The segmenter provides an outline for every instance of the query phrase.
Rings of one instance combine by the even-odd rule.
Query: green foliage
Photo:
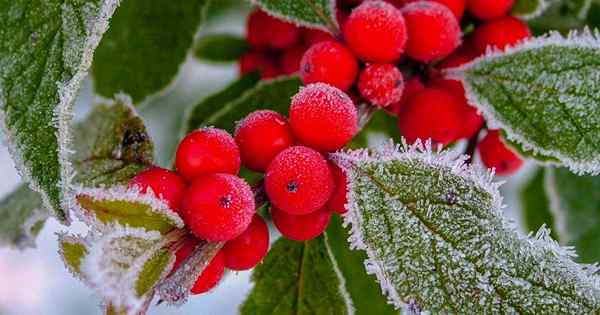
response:
[[[195,57],[201,60],[211,62],[233,62],[238,60],[249,49],[249,45],[244,38],[235,35],[225,34],[214,34],[204,36],[195,43],[194,52]]]
[[[159,251],[143,265],[142,269],[139,274],[139,276],[135,284],[135,290],[137,295],[140,296],[147,294],[160,279],[161,275],[163,275],[165,271],[169,270],[169,266],[172,262],[173,253],[168,252],[170,251],[165,249]]]
[[[549,5],[548,0],[519,0],[515,2],[515,3],[512,9],[512,14],[517,16],[523,19],[529,19],[534,18],[542,14]]]
[[[600,172],[600,107],[596,95],[600,91],[597,83],[599,67],[596,61],[600,56],[597,36],[588,33],[577,35],[571,35],[566,39],[557,34],[533,40],[518,46],[505,53],[500,52],[477,59],[463,67],[449,71],[451,75],[462,78],[472,104],[476,104],[483,113],[492,127],[500,127],[506,131],[509,138],[523,145],[527,150],[558,159],[574,172],[595,174]]]
[[[134,103],[138,103],[147,97],[167,87],[173,80],[193,44],[193,40],[199,26],[204,20],[204,9],[208,0],[181,0],[177,1],[145,0],[128,0],[122,2],[111,21],[111,26],[98,47],[92,69],[94,77],[94,83],[95,91],[104,96],[111,98],[117,93],[124,92],[133,98]]]
[[[294,23],[300,25],[308,27],[316,28],[335,33],[339,32],[339,26],[335,14],[335,0],[250,0],[265,11],[277,17]]]
[[[353,245],[367,252],[369,259],[365,264],[369,272],[376,274],[382,288],[397,307],[408,306],[436,314],[469,312],[476,313],[526,313],[539,314],[594,313],[600,311],[600,289],[593,269],[574,263],[568,253],[551,240],[543,229],[535,238],[524,238],[502,217],[500,196],[496,185],[491,183],[488,175],[464,165],[448,152],[436,153],[418,147],[402,148],[385,147],[368,155],[362,151],[334,154],[334,160],[348,171],[350,210],[345,218],[352,226],[351,241]]]
[[[343,292],[340,292],[340,284],[332,263],[329,257],[323,236],[313,240],[304,242],[298,242],[281,238],[274,243],[263,263],[255,268],[252,277],[255,287],[241,307],[241,315],[282,314],[296,314],[300,315],[315,314],[348,314],[348,308],[344,300]]]
[[[84,240],[78,237],[62,235],[59,239],[59,250],[65,264],[69,271],[78,277],[83,279],[81,268],[82,262],[85,256],[89,253],[88,248],[89,245],[85,244]]]
[[[107,26],[107,22],[117,5],[117,0],[96,0],[70,1],[48,0],[42,1],[17,0],[0,2],[0,121],[21,174],[34,190],[40,192],[45,206],[61,221],[67,221],[66,207],[69,191],[69,181],[71,173],[67,158],[69,150],[71,106],[80,84],[88,70],[93,52]]]
[[[11,247],[21,248],[35,247],[35,239],[49,214],[43,205],[39,194],[33,191],[26,185],[22,184],[0,201],[0,245],[5,245]]]
[[[574,29],[578,29],[582,27],[586,24],[586,17],[590,9],[593,0],[544,0],[547,2],[547,6],[541,15],[534,18],[528,21],[530,28],[538,35],[542,35],[549,31],[558,31],[565,34]],[[523,2],[525,4],[528,0],[523,0],[519,2]]]
[[[554,218],[550,210],[550,202],[546,194],[545,187],[545,171],[543,168],[539,168],[520,191],[520,198],[522,209],[523,222],[528,232],[536,232],[544,225],[551,230],[552,239],[559,240],[558,234],[554,224]]]
[[[389,141],[390,138],[397,142],[400,142],[401,134],[397,122],[397,118],[388,113],[383,110],[377,110],[369,121],[353,139],[351,143],[348,146],[349,148],[356,149],[368,147],[374,147],[379,145],[383,142]]]

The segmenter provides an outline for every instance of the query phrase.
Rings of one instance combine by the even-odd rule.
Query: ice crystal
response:
[[[384,292],[396,307],[440,313],[525,313],[573,314],[598,312],[600,308],[600,287],[594,268],[572,262],[572,250],[562,248],[551,239],[543,228],[535,237],[526,237],[518,234],[513,225],[502,217],[502,199],[498,190],[499,184],[491,181],[494,175],[464,164],[465,157],[451,151],[434,152],[429,143],[423,145],[419,142],[414,145],[385,146],[375,151],[360,150],[346,153],[336,153],[332,157],[349,175],[348,213],[344,217],[346,223],[352,226],[349,241],[354,248],[365,250],[369,258],[365,263],[368,272],[376,275]]]

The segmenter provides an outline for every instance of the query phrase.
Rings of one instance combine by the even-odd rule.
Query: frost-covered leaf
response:
[[[552,238],[556,240],[560,240],[554,225],[554,217],[550,210],[550,203],[545,190],[545,170],[542,168],[538,168],[521,190],[520,193],[520,198],[522,210],[522,217],[524,225],[528,232],[533,232],[538,231],[543,225],[550,229]]]
[[[347,295],[340,283],[326,247],[324,237],[321,236],[313,240],[304,242],[298,242],[281,238],[275,242],[263,262],[254,269],[252,277],[255,286],[239,310],[242,315],[285,314],[296,314],[300,315],[315,314],[352,314],[352,307]]]
[[[164,301],[172,305],[181,305],[186,302],[192,288],[199,276],[212,259],[221,249],[224,243],[214,243],[201,242],[196,247],[190,256],[184,260],[177,270],[170,275],[159,284],[156,289],[159,297]]]
[[[342,284],[348,293],[353,305],[355,315],[368,315],[373,314],[384,315],[399,314],[392,305],[387,303],[386,299],[383,295],[375,277],[366,273],[364,263],[367,258],[365,251],[350,250],[348,242],[349,231],[342,227],[342,221],[339,216],[334,215],[325,233],[325,239],[327,248],[332,259],[335,263],[335,267],[339,270],[339,275],[343,280]]]
[[[208,0],[149,1],[145,0],[128,0],[123,2],[111,21],[111,26],[102,40],[97,50],[93,65],[94,85],[96,92],[107,97],[112,97],[115,93],[124,92],[130,95],[136,104],[148,96],[157,92],[168,86],[173,80],[193,44],[193,40],[199,26],[204,18],[204,9]]]
[[[354,149],[369,147],[376,147],[392,139],[395,141],[400,141],[401,136],[396,117],[382,110],[378,110],[373,115],[369,121],[352,140],[348,147]]]
[[[136,113],[127,97],[121,96],[111,103],[96,105],[87,118],[75,127],[75,145],[76,151],[72,158],[77,174],[74,182],[87,187],[98,187],[102,185],[110,185],[125,184],[138,173],[153,164],[153,144],[141,118]]]
[[[336,0],[250,0],[268,13],[278,18],[306,27],[315,28],[334,33],[339,33],[339,27],[335,16],[336,6]]]
[[[354,247],[365,250],[369,258],[365,264],[368,272],[376,275],[391,302],[398,308],[408,305],[411,309],[422,309],[435,314],[460,313],[467,309],[471,313],[590,314],[600,312],[600,288],[595,267],[577,264],[571,260],[571,253],[561,248],[541,229],[534,239],[522,236],[501,216],[502,201],[496,184],[491,183],[492,175],[466,165],[463,158],[457,158],[452,152],[432,153],[429,145],[425,148],[419,144],[409,147],[382,147],[376,152],[359,151],[333,154],[334,160],[349,173],[349,211],[345,216],[346,222],[352,225],[350,241]]]
[[[78,278],[85,282],[86,281],[82,273],[81,268],[82,263],[85,256],[89,254],[90,244],[86,243],[86,240],[78,236],[70,235],[66,235],[62,234],[64,235],[59,235],[59,253],[65,265],[70,272]]]
[[[71,107],[81,82],[84,78],[90,65],[93,52],[108,25],[108,20],[118,4],[117,0],[60,1],[56,0],[15,0],[0,2],[0,123],[20,173],[35,191],[40,192],[44,205],[61,221],[68,221],[67,209],[70,198],[70,180],[72,172],[68,159],[70,136]]]
[[[98,224],[110,227],[115,224],[145,229],[149,231],[157,231],[164,234],[176,228],[183,228],[184,224],[180,217],[170,208],[165,201],[155,196],[153,192],[141,193],[135,188],[128,188],[124,186],[113,186],[109,188],[83,188],[78,191],[76,197],[77,204],[80,208],[80,211],[83,215],[83,220],[92,225]]]
[[[254,81],[256,77],[245,77],[227,88],[221,93],[212,96],[193,108],[192,112],[187,116],[187,130],[188,132],[200,127],[207,126],[212,126],[230,131],[234,131],[236,122],[242,119],[250,113],[256,110],[263,109],[268,109],[287,114],[288,109],[293,95],[297,93],[302,83],[298,77],[294,76],[290,77],[282,77],[267,81],[262,81],[253,88],[247,89]],[[233,99],[226,103],[218,103],[224,98]],[[239,97],[229,98],[235,95],[239,95]]]
[[[519,0],[515,2],[515,3],[512,9],[512,14],[522,19],[527,20],[540,16],[549,6],[548,0]]]
[[[87,283],[94,288],[107,304],[112,305],[115,310],[126,310],[126,314],[136,314],[138,310],[144,307],[148,298],[153,294],[153,290],[158,282],[165,277],[172,267],[174,260],[174,254],[168,249],[169,245],[176,241],[177,237],[162,236],[159,232],[150,232],[138,229],[114,226],[112,230],[102,235],[94,235],[90,236],[88,252],[81,261],[80,269]]]
[[[48,210],[46,210],[38,193],[33,191],[26,184],[21,184],[17,189],[5,197],[0,202],[0,245],[22,249],[30,247],[35,247],[35,239],[40,231],[49,215]]]
[[[547,168],[546,173],[546,190],[550,203],[550,210],[554,214],[555,222],[562,243],[576,247],[579,260],[586,263],[595,263],[600,261],[600,176],[577,176],[562,168]]]
[[[236,61],[248,50],[249,46],[245,39],[239,36],[228,34],[215,34],[204,36],[197,41],[194,46],[194,53],[195,57],[201,60],[211,62],[231,62]]]
[[[470,101],[480,108],[492,128],[502,128],[507,132],[508,138],[522,144],[525,149],[556,158],[576,173],[600,174],[600,91],[600,87],[597,83],[600,79],[600,64],[596,62],[600,57],[600,41],[596,35],[586,31],[580,34],[571,34],[566,39],[557,33],[525,42],[504,52],[493,52],[461,67],[449,70],[449,75],[463,80]]]

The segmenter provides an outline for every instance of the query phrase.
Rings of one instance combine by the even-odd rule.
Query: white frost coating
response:
[[[136,282],[145,263],[155,256],[158,251],[166,246],[171,240],[154,231],[149,232],[142,229],[114,226],[111,232],[94,238],[89,248],[89,252],[82,261],[81,270],[83,275],[104,300],[111,302],[117,308],[127,309],[127,314],[136,314],[144,305],[147,297],[153,290],[140,297],[136,295]],[[174,261],[172,256],[161,276],[165,276],[172,266]]]
[[[352,299],[349,293],[346,288],[346,281],[343,274],[339,268],[337,261],[333,253],[329,244],[327,232],[323,233],[324,237],[324,241],[329,258],[332,264],[334,270],[339,282],[339,291],[343,298],[345,303],[348,315],[355,315],[355,310]]]
[[[19,249],[30,248],[35,248],[35,243],[36,235],[33,234],[33,228],[40,222],[47,220],[50,216],[49,212],[43,209],[34,209],[29,217],[24,221],[22,228],[24,233],[24,237],[20,240],[17,246]]]
[[[337,23],[337,19],[335,15],[336,9],[336,0],[328,0],[328,8],[332,15],[328,16],[329,21],[324,21],[328,24],[333,22],[336,28],[337,29],[333,30],[326,26],[320,25],[322,24],[312,23],[276,12],[270,10],[261,4],[261,0],[250,0],[251,3],[255,5],[260,7],[265,13],[279,19],[290,22],[300,27],[304,27],[321,30],[335,35],[335,32],[339,32],[339,24]],[[314,0],[303,0],[309,2]],[[300,0],[293,0],[298,1]]]
[[[523,20],[530,20],[538,17],[542,15],[547,8],[548,8],[550,4],[549,4],[548,0],[536,0],[538,1],[538,5],[536,9],[532,12],[522,14],[514,13],[512,14],[517,17],[518,17]],[[530,0],[523,0],[526,1],[532,1]]]
[[[530,142],[522,135],[513,129],[508,122],[499,119],[500,115],[487,100],[478,96],[469,83],[466,77],[467,72],[479,66],[480,64],[523,52],[551,46],[578,48],[586,48],[600,50],[600,34],[598,30],[591,31],[587,28],[580,32],[571,31],[566,38],[557,32],[551,32],[544,36],[523,40],[513,46],[508,46],[505,50],[495,49],[489,47],[484,55],[458,67],[444,70],[445,76],[450,79],[459,80],[462,82],[465,89],[465,94],[470,104],[476,105],[478,109],[484,116],[489,127],[495,129],[502,129],[506,131],[508,138],[521,144],[526,151],[530,151],[534,153],[558,158],[562,162],[573,172],[580,175],[588,174],[595,175],[600,174],[600,156],[597,156],[588,161],[578,161],[558,151],[541,148]]]
[[[566,244],[572,240],[572,236],[568,231],[566,224],[567,212],[568,210],[563,208],[560,198],[560,195],[557,189],[555,179],[555,173],[553,168],[549,167],[545,169],[544,182],[544,189],[547,197],[549,201],[549,209],[552,214],[554,218],[554,224],[560,236],[560,240],[562,244]]]
[[[137,186],[129,188],[126,186],[113,186],[109,188],[90,188],[80,187],[76,189],[76,196],[82,195],[90,197],[95,201],[122,201],[147,205],[152,214],[158,214],[168,220],[170,223],[178,228],[184,228],[184,222],[175,211],[170,208],[165,200],[155,195],[151,188],[148,188],[146,193],[142,193]],[[92,226],[98,227],[103,225],[95,216],[92,212],[85,209],[76,201],[72,209],[76,209],[75,214],[83,221]]]
[[[87,239],[79,235],[70,235],[63,232],[56,233],[58,240],[58,244],[59,248],[58,251],[59,255],[62,259],[63,263],[65,267],[73,276],[89,286],[93,286],[83,275],[72,268],[72,266],[67,263],[63,244],[67,243],[72,244],[79,244],[83,245],[87,249],[91,247],[90,242],[91,238],[89,233]],[[83,256],[82,259],[83,262]]]

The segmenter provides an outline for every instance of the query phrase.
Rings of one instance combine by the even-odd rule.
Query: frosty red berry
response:
[[[369,101],[372,104],[381,107],[385,107],[401,100],[404,87],[404,82],[402,74],[393,64],[370,64],[361,72],[358,83],[358,89],[362,97]]]
[[[260,216],[255,215],[251,223],[245,231],[239,236],[227,242],[223,248],[223,251],[225,255],[225,267],[232,270],[244,270],[251,269],[259,263],[267,253],[269,246],[269,232],[266,224]]]
[[[218,284],[222,277],[224,273],[225,267],[225,257],[223,252],[219,251],[216,255],[211,261],[204,269],[196,281],[194,285],[191,289],[191,294],[200,294],[205,293],[209,291]]]
[[[476,17],[480,19],[487,20],[500,17],[508,14],[514,3],[514,0],[467,0],[467,7],[470,13]]]
[[[348,90],[353,84],[356,78],[358,71],[358,63],[352,52],[343,45],[334,41],[324,41],[314,45],[304,53],[300,65],[300,74],[304,83],[307,84],[318,82],[323,82],[334,86],[342,90]]]
[[[473,34],[473,44],[478,53],[482,54],[485,53],[488,47],[502,50],[509,46],[515,45],[520,41],[532,36],[528,26],[517,18],[506,16],[484,23],[476,28]]]
[[[346,204],[347,202],[347,178],[345,173],[343,170],[333,163],[329,163],[332,174],[334,178],[335,188],[333,193],[327,204],[328,209],[339,214],[343,214],[347,212]]]
[[[497,175],[511,175],[520,169],[523,164],[523,160],[511,149],[505,144],[501,138],[498,130],[490,130],[486,136],[482,139],[478,145],[478,150],[482,161],[485,166],[489,168],[494,168]]]
[[[325,208],[320,209],[311,213],[302,215],[296,215],[280,210],[275,207],[271,208],[271,214],[274,224],[284,237],[292,240],[303,241],[312,239],[324,232],[331,218],[331,211]]]
[[[143,194],[150,190],[159,198],[165,201],[171,210],[179,211],[184,192],[186,188],[185,180],[175,172],[157,167],[153,167],[144,171],[143,171],[131,179],[129,183],[129,187],[137,187]]]

